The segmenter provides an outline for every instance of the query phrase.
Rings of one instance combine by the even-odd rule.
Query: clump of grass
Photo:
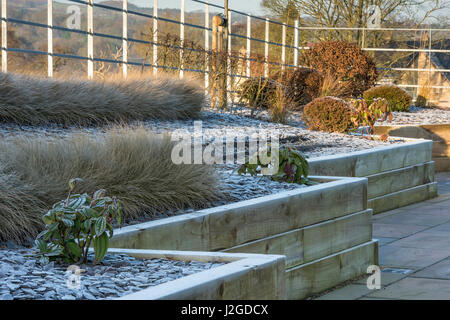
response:
[[[36,235],[40,230],[44,226],[40,215],[44,213],[45,208],[45,204],[32,193],[32,187],[20,181],[14,173],[6,174],[4,168],[0,167],[0,241],[19,240],[23,240],[30,236]]]
[[[78,177],[84,180],[76,191],[90,193],[102,188],[106,189],[109,195],[114,195],[123,203],[125,220],[146,217],[152,218],[159,213],[190,207],[195,209],[207,207],[211,202],[221,199],[217,186],[217,180],[213,166],[184,164],[174,165],[171,159],[171,153],[174,144],[168,135],[153,135],[144,129],[116,128],[94,137],[90,135],[75,135],[65,139],[49,141],[44,138],[31,138],[17,137],[0,143],[0,162],[2,166],[0,180],[8,182],[0,185],[0,239],[21,239],[27,236],[34,236],[43,225],[40,220],[45,208],[64,198],[67,192],[67,183],[71,178]]]
[[[205,97],[202,88],[194,81],[182,80],[164,77],[160,78],[140,78],[118,81],[99,81],[52,79],[21,75],[0,73],[0,121],[15,123],[23,125],[45,125],[53,123],[64,125],[88,125],[112,122],[116,123],[136,120],[159,119],[178,119],[198,117],[201,109],[205,102]]]

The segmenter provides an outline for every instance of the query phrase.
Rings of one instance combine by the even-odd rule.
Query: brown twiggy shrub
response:
[[[369,105],[377,98],[382,98],[386,99],[390,107],[391,111],[408,111],[412,103],[412,98],[406,91],[399,87],[392,85],[382,85],[370,89],[364,92],[364,98]]]
[[[322,74],[314,69],[304,68],[295,68],[297,69],[281,72],[275,76],[275,80],[283,85],[287,96],[292,102],[295,109],[299,109],[316,98],[320,96],[321,90],[323,84],[324,78]]]
[[[375,64],[371,57],[369,56],[356,45],[345,41],[326,41],[313,44],[310,50],[306,51],[305,58],[308,66],[324,74],[329,74],[333,76],[342,83],[347,82],[351,90],[347,95],[357,97],[362,95],[364,91],[370,88],[376,83],[377,77],[377,72]]]
[[[243,103],[245,101],[249,106],[255,109],[269,109],[271,104],[275,98],[277,83],[271,79],[260,77],[254,77],[246,80],[242,83],[240,93],[240,99]]]
[[[353,128],[352,115],[352,106],[344,100],[334,97],[320,97],[322,98],[317,98],[305,106],[303,113],[303,119],[308,127],[309,129],[323,131],[344,133],[342,132],[347,132]]]

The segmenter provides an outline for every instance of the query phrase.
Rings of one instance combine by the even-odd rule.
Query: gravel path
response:
[[[220,266],[225,263],[187,262],[163,259],[141,260],[125,255],[107,255],[99,265],[79,265],[80,274],[79,281],[77,281],[76,269],[68,270],[69,265],[60,265],[52,263],[43,266],[39,264],[35,258],[26,256],[32,254],[32,249],[23,248],[15,250],[0,249],[0,300],[10,300],[14,299],[23,300],[35,299],[44,300],[79,300],[110,299],[119,297],[186,276]]]

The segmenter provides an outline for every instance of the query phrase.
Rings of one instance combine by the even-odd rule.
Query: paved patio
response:
[[[406,300],[419,299],[450,299],[450,172],[435,174],[438,182],[439,197],[434,199],[373,216],[373,237],[379,239],[379,254],[381,271],[381,289],[368,290],[365,278],[359,280],[321,296],[316,299],[351,300],[377,300],[402,299]]]

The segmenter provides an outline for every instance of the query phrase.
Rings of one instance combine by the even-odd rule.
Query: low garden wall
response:
[[[428,140],[409,139],[407,143],[396,145],[390,145],[362,151],[314,158],[309,159],[310,169],[310,174],[325,176],[368,177],[368,207],[373,209],[374,213],[379,213],[435,197],[437,193],[437,184],[434,178],[434,163],[432,159],[432,148],[433,142]]]
[[[329,288],[365,273],[369,265],[378,263],[377,241],[372,239],[372,210],[367,208],[367,178],[310,177],[321,184],[284,192],[187,214],[125,227],[115,231],[115,235],[111,240],[110,246],[116,248],[195,251],[222,251],[228,253],[254,253],[286,256],[286,295],[288,299],[301,299]]]
[[[122,249],[109,249],[109,254],[126,254],[139,259],[167,259],[181,261],[225,262],[225,265],[204,271],[136,292],[119,298],[119,300],[236,300],[281,300],[286,298],[285,277],[285,257],[277,255],[233,254],[210,252],[192,252]]]
[[[397,137],[416,138],[427,139],[433,141],[432,154],[432,159],[435,163],[435,172],[450,171],[450,124],[435,124],[433,125],[407,125],[385,126],[377,126],[373,129],[376,135],[386,134]]]

